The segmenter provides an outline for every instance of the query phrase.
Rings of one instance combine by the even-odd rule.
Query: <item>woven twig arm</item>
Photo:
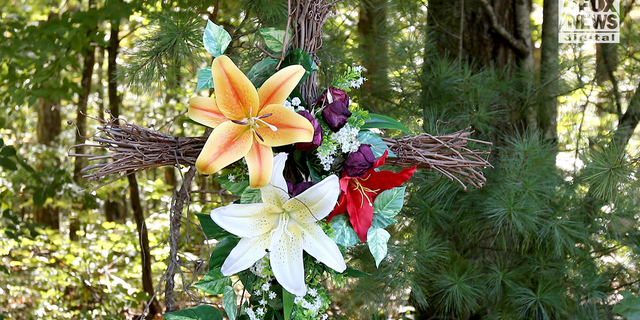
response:
[[[441,136],[435,136],[425,133],[407,136],[398,139],[382,138],[398,158],[388,158],[387,164],[403,167],[411,167],[415,165],[421,169],[435,170],[452,180],[458,181],[466,189],[466,182],[477,188],[481,188],[486,181],[482,171],[485,167],[493,167],[487,160],[491,150],[472,150],[468,148],[468,142],[472,141],[489,147],[492,143],[468,138],[473,132],[468,128],[452,134]]]

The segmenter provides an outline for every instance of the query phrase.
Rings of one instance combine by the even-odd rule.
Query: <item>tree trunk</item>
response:
[[[148,235],[140,198],[137,180],[134,173],[128,171],[129,175],[127,177],[129,182],[131,206],[136,224],[139,238],[142,263],[142,279],[144,291],[152,298],[154,293],[153,279],[151,271],[151,260]],[[120,113],[119,108],[120,101],[117,92],[117,84],[115,76],[117,71],[117,62],[116,60],[119,49],[119,40],[118,36],[119,30],[119,21],[112,21],[108,53],[109,53],[109,63],[108,67],[109,75],[108,93],[109,97],[109,108],[111,113],[114,117],[118,117]],[[149,303],[149,311],[147,315],[147,319],[153,319],[157,313],[162,313],[162,308],[157,300],[154,297]]]
[[[359,47],[363,66],[366,70],[365,75],[368,81],[364,82],[362,92],[369,93],[369,96],[364,98],[361,102],[364,108],[376,113],[384,113],[384,108],[385,100],[381,99],[388,96],[389,88],[388,70],[389,66],[388,47],[388,42],[389,34],[387,26],[387,22],[388,0],[360,0],[360,12],[358,26],[358,32],[360,36],[360,43]]]
[[[542,37],[541,52],[540,75],[540,82],[542,93],[541,102],[539,107],[537,120],[538,126],[542,132],[545,139],[553,141],[557,141],[557,109],[558,103],[557,99],[559,92],[558,86],[559,70],[559,49],[558,36],[559,36],[558,19],[559,9],[557,0],[545,0],[543,4],[543,14]]]
[[[135,173],[129,172],[130,173],[127,177],[129,182],[131,206],[136,224],[139,240],[142,264],[142,274],[143,290],[151,297],[153,297],[154,291],[154,287],[151,266],[151,260],[148,235],[139,193],[139,189]],[[153,319],[157,313],[162,313],[162,309],[157,299],[154,298],[150,301],[149,312],[146,318],[149,319]]]
[[[37,111],[38,115],[37,128],[37,137],[38,143],[43,144],[48,146],[52,146],[56,137],[61,133],[61,116],[58,103],[46,98],[41,97],[37,101]]]

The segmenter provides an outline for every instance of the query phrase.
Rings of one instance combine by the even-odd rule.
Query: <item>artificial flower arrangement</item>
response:
[[[246,75],[223,53],[230,38],[223,29],[209,22],[204,37],[205,48],[215,57],[211,67],[200,72],[198,90],[213,88],[213,97],[198,96],[191,99],[188,114],[191,120],[213,129],[196,161],[197,170],[205,174],[222,173],[217,180],[229,191],[241,197],[236,203],[213,209],[209,215],[198,215],[206,235],[219,241],[212,253],[208,273],[195,286],[210,294],[222,295],[224,309],[229,319],[326,319],[330,301],[327,290],[320,281],[325,277],[339,278],[363,274],[347,266],[344,257],[345,248],[363,242],[368,245],[377,265],[385,258],[390,235],[384,228],[396,222],[394,217],[403,207],[405,188],[401,185],[412,176],[416,167],[402,169],[399,173],[380,169],[388,157],[394,157],[383,140],[367,128],[397,128],[403,126],[391,118],[368,114],[351,101],[347,93],[362,84],[361,67],[350,68],[314,101],[304,104],[296,87],[316,68],[309,55],[299,50],[289,53],[283,65],[265,80],[261,61]],[[221,313],[210,305],[164,314],[169,319],[197,312],[204,319],[220,319]],[[232,285],[232,278],[241,282],[250,299],[238,297]],[[297,64],[302,59],[307,63]]]

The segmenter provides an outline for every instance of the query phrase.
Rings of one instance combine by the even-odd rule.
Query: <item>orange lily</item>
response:
[[[215,98],[195,97],[191,99],[188,115],[191,119],[204,125],[214,128],[196,162],[196,167],[201,173],[212,174],[245,156],[248,167],[250,187],[259,188],[268,184],[271,178],[273,166],[273,156],[272,147],[280,146],[300,142],[310,142],[313,138],[314,130],[309,120],[281,105],[297,85],[306,70],[301,66],[295,65],[284,68],[272,76],[257,90],[249,80],[227,56],[220,56],[213,60],[212,70]]]

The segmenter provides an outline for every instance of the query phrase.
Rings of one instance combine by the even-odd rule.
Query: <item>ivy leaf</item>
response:
[[[640,297],[634,295],[628,291],[622,291],[621,294],[623,295],[624,299],[614,306],[613,311],[629,320],[640,320]]]
[[[281,68],[292,65],[301,65],[305,68],[305,73],[299,83],[304,82],[313,72],[317,71],[317,66],[314,61],[312,57],[305,51],[301,49],[295,49],[290,52],[285,58],[282,63]]]
[[[362,144],[367,144],[371,145],[371,149],[375,157],[378,158],[383,155],[385,150],[389,151],[388,152],[388,157],[395,158],[396,156],[388,147],[384,141],[378,136],[372,132],[367,130],[363,130],[358,133],[357,137],[358,141]]]
[[[229,180],[228,176],[222,176],[214,178],[214,180],[220,183],[225,189],[233,194],[241,196],[245,189],[249,186],[249,182],[248,179],[236,180],[233,182],[229,181]]]
[[[242,194],[241,196],[240,203],[243,204],[261,203],[262,201],[261,193],[260,189],[246,188]]]
[[[232,284],[231,280],[229,277],[222,275],[222,274],[219,268],[208,271],[203,278],[199,281],[192,285],[193,286],[207,293],[215,295],[223,294],[224,288],[226,286],[231,286]]]
[[[367,241],[369,249],[372,254],[374,258],[376,263],[376,267],[378,267],[380,263],[385,257],[387,254],[387,243],[390,237],[390,235],[386,230],[381,228],[372,227],[368,230],[367,237]]]
[[[344,214],[333,217],[331,221],[331,227],[334,231],[331,233],[330,237],[339,245],[346,247],[352,246],[358,243],[359,239],[357,233],[353,229],[347,219],[347,216]]]
[[[199,71],[198,76],[198,81],[196,91],[198,91],[206,89],[210,89],[214,88],[212,74],[211,67],[207,67]]]
[[[209,271],[213,270],[220,269],[226,259],[231,251],[237,244],[239,242],[239,238],[233,236],[231,237],[227,237],[221,240],[214,248],[211,253],[211,256],[209,262]]]
[[[210,215],[200,213],[196,213],[201,225],[204,232],[208,239],[216,239],[220,240],[233,235],[220,227],[211,219]]]
[[[395,216],[399,213],[403,206],[406,187],[397,187],[392,189],[383,191],[378,195],[373,204],[374,216],[373,215],[372,226],[379,228],[384,228],[397,222]]]
[[[393,129],[400,130],[404,132],[409,133],[409,129],[401,123],[394,119],[387,116],[379,115],[380,114],[369,113],[370,119],[365,120],[365,124],[360,129],[369,129],[373,128],[386,129]]]
[[[223,290],[223,306],[229,320],[235,320],[237,316],[237,297],[234,289],[230,286],[226,286]]]
[[[276,53],[282,52],[283,45],[286,42],[285,37],[285,30],[271,27],[269,28],[259,28],[259,31],[263,38],[265,42],[266,47],[270,50]]]
[[[247,74],[247,76],[256,88],[260,87],[268,78],[276,72],[276,68],[279,60],[271,58],[267,58],[260,61],[253,65]]]
[[[221,312],[216,308],[212,306],[208,305],[201,305],[196,307],[183,309],[178,311],[166,313],[162,315],[165,319],[170,320],[222,320],[223,318]]]
[[[215,24],[208,20],[203,37],[203,43],[205,48],[213,57],[217,57],[223,54],[226,49],[231,42],[231,37],[227,31],[223,28]]]

